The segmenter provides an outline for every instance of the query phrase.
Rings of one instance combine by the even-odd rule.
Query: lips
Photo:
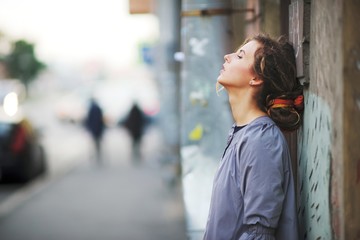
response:
[[[225,68],[223,64],[222,67],[220,71],[220,74],[224,72],[225,70]]]

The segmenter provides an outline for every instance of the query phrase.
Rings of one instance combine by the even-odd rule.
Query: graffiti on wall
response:
[[[332,128],[331,113],[328,104],[315,94],[307,93],[305,97],[307,109],[304,115],[304,124],[299,135],[300,140],[298,163],[298,172],[299,176],[298,183],[298,194],[299,204],[298,213],[300,224],[301,239],[332,239],[330,219],[330,193],[331,163],[332,159],[331,152],[331,142]]]
[[[189,46],[191,46],[191,51],[194,55],[203,56],[206,54],[206,50],[205,49],[206,45],[208,45],[209,41],[209,39],[205,38],[199,39],[194,37],[189,40]]]

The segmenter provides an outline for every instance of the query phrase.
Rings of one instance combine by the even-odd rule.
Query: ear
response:
[[[254,86],[261,86],[263,84],[263,80],[256,78],[254,78],[250,80],[249,85]]]

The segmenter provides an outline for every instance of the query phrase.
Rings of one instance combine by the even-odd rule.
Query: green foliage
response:
[[[45,64],[41,62],[36,58],[34,50],[34,45],[29,43],[24,40],[18,40],[13,43],[12,47],[12,51],[5,57],[5,61],[8,72],[11,78],[16,78],[22,81],[26,86],[32,80],[45,68]]]

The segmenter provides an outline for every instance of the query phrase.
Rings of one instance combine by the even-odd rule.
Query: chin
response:
[[[217,82],[222,85],[226,84],[225,81],[221,78],[221,74],[217,79]]]
[[[221,72],[217,78],[217,81],[220,82],[222,78],[222,75]]]

